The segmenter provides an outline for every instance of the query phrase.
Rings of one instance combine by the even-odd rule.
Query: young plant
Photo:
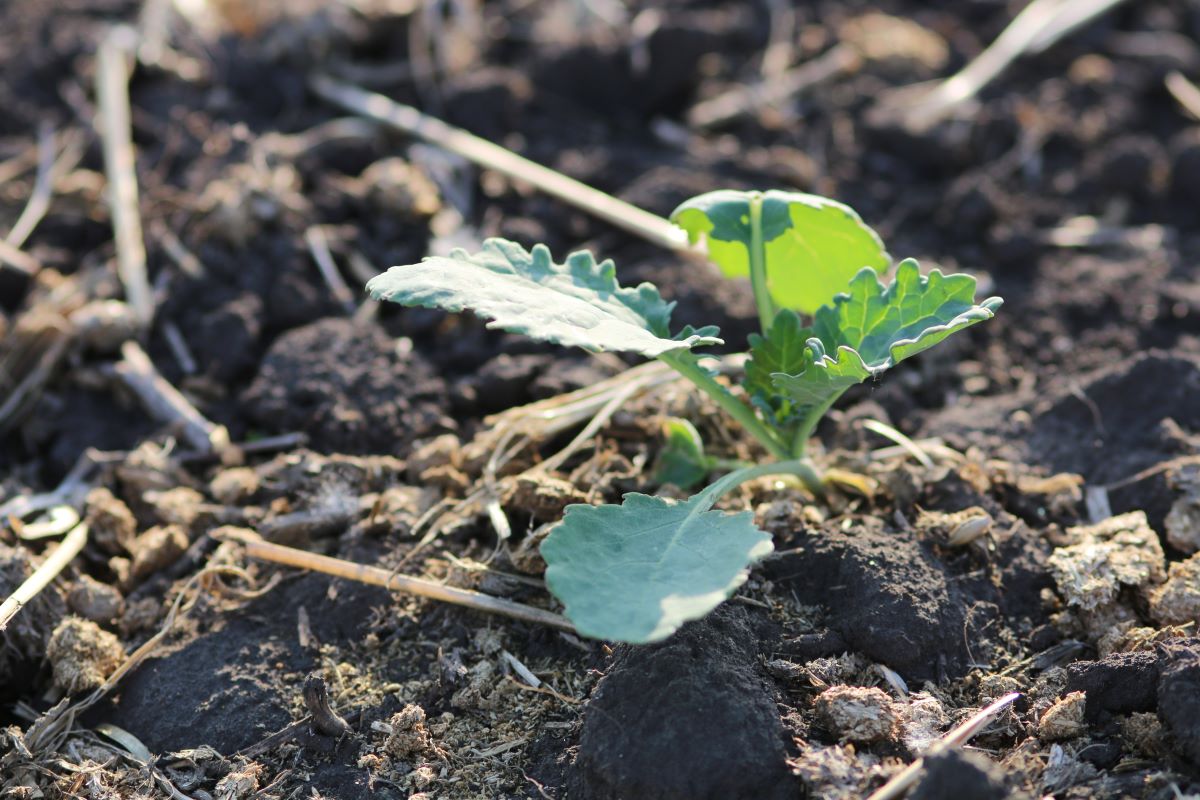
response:
[[[1002,302],[998,297],[975,303],[975,278],[964,274],[922,276],[915,260],[901,261],[890,284],[879,281],[891,261],[877,235],[849,207],[828,199],[802,193],[716,191],[686,201],[671,216],[694,243],[704,241],[709,254],[728,277],[749,276],[763,331],[750,337],[743,385],[749,404],[715,378],[695,349],[721,343],[717,327],[670,329],[672,307],[649,282],[630,289],[618,284],[612,260],[597,263],[590,252],[575,252],[559,265],[542,244],[530,251],[503,239],[489,239],[475,255],[460,251],[392,269],[367,283],[372,296],[406,305],[475,312],[497,328],[587,350],[632,352],[665,362],[707,394],[767,450],[770,460],[736,469],[683,502],[629,492],[620,505],[572,505],[542,545],[547,584],[581,634],[604,639],[646,643],[666,637],[686,621],[704,616],[745,582],[749,565],[772,551],[771,537],[754,526],[751,512],[729,513],[711,510],[717,501],[736,486],[759,476],[791,473],[819,492],[822,478],[805,453],[818,421],[847,389],[934,345],[955,332],[992,317]],[[705,456],[696,429],[673,422],[659,472],[696,480],[712,470],[732,465]]]

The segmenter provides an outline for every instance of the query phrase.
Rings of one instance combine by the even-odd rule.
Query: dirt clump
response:
[[[15,686],[20,683],[14,671],[43,658],[50,635],[66,611],[65,601],[57,587],[51,585],[42,590],[25,605],[0,634],[0,687]],[[0,597],[7,598],[33,573],[35,566],[25,549],[0,542]]]
[[[248,503],[260,489],[261,481],[257,471],[249,467],[233,467],[219,471],[209,482],[209,491],[218,502],[228,505],[240,505]]]
[[[1200,640],[1193,639],[1188,643],[1180,643],[1167,646],[1170,660],[1164,667],[1158,683],[1158,715],[1164,726],[1170,733],[1177,753],[1189,762],[1193,769],[1200,769]]]
[[[924,765],[924,774],[909,796],[910,800],[961,800],[966,797],[975,800],[1017,800],[1026,796],[1010,791],[1005,782],[1004,773],[997,765],[981,754],[957,749],[950,749],[926,758]]]
[[[1200,625],[1200,552],[1181,562],[1172,563],[1168,568],[1166,582],[1151,592],[1149,612],[1154,619],[1165,625],[1184,625],[1190,623]]]
[[[89,538],[111,555],[125,555],[131,552],[137,531],[137,521],[129,507],[105,487],[96,487],[88,493],[85,503],[86,508],[85,521],[89,528]]]
[[[118,589],[110,584],[101,582],[86,574],[80,576],[71,587],[67,596],[67,602],[72,612],[80,617],[102,625],[111,624],[125,609],[124,599]]]
[[[824,723],[841,741],[868,744],[895,738],[900,726],[901,716],[892,699],[880,689],[871,687],[838,686],[826,690],[817,697],[815,703],[818,715]]]
[[[1086,702],[1086,692],[1077,691],[1070,693],[1058,700],[1045,711],[1038,721],[1037,730],[1039,738],[1045,741],[1062,741],[1075,738],[1083,734],[1087,729],[1085,720]]]
[[[704,620],[687,624],[665,642],[638,647],[620,646],[588,705],[570,780],[572,796],[593,800],[639,797],[648,800],[704,800],[735,797],[794,798],[797,787],[786,766],[784,735],[767,679],[759,671],[756,656],[759,631],[744,609],[726,604]]]
[[[956,583],[948,582],[945,568],[929,546],[915,541],[911,534],[864,525],[845,532],[828,526],[800,537],[791,551],[766,565],[770,578],[794,591],[799,602],[828,608],[827,623],[849,647],[896,670],[909,680],[936,680],[941,675],[962,674],[968,660],[962,632],[967,622],[964,610],[970,604]]]
[[[1083,692],[1086,696],[1086,719],[1094,722],[1104,712],[1126,713],[1137,711],[1152,711],[1156,705],[1156,692],[1160,669],[1160,656],[1151,650],[1123,653],[1113,653],[1097,661],[1078,662],[1068,665],[1066,687],[1069,692]]]
[[[423,708],[414,704],[408,704],[388,720],[387,726],[391,729],[382,748],[389,757],[399,760],[409,760],[425,758],[438,753],[430,732],[425,725],[426,714]]]
[[[1139,589],[1164,580],[1165,558],[1158,536],[1149,526],[1144,513],[1139,511],[1116,516],[1095,525],[1071,528],[1066,532],[1072,543],[1056,549],[1049,559],[1049,566],[1060,589],[1068,604],[1092,611],[1114,602],[1123,587]]]
[[[186,552],[189,542],[188,536],[184,528],[176,524],[168,524],[150,528],[139,535],[133,544],[133,556],[129,569],[127,586],[135,585],[156,572],[171,565]]]
[[[46,653],[53,670],[53,679],[56,686],[69,694],[85,691],[99,687],[112,672],[124,661],[125,652],[120,642],[114,634],[103,630],[94,622],[69,615],[54,629]]]
[[[279,433],[300,430],[309,435],[311,448],[319,451],[357,454],[395,452],[405,444],[455,425],[443,412],[446,386],[423,357],[414,351],[399,352],[395,341],[378,328],[361,326],[347,319],[327,318],[280,335],[267,352],[254,382],[242,397],[242,405],[248,418],[267,432]]]

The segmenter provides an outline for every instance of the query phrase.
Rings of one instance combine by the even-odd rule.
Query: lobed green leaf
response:
[[[850,283],[849,291],[834,298],[833,303],[818,310],[806,346],[806,366],[796,374],[784,370],[771,374],[772,383],[794,402],[798,415],[825,407],[849,387],[885,371],[901,361],[927,349],[959,330],[992,318],[1003,300],[993,297],[977,305],[975,299],[976,279],[966,274],[944,275],[936,269],[923,277],[915,260],[907,259],[898,265],[894,281],[885,287],[870,268],[861,270]]]
[[[612,260],[597,263],[590,251],[571,253],[563,264],[555,264],[547,247],[538,244],[530,251],[504,239],[488,239],[479,253],[471,254],[458,249],[448,257],[430,257],[417,264],[394,267],[370,280],[366,287],[373,297],[410,306],[437,307],[454,313],[469,310],[489,320],[489,326],[568,346],[578,346],[588,350],[634,352],[650,357],[721,342],[713,327],[672,337],[668,327],[674,303],[664,301],[655,287],[647,282],[631,289],[618,285]]]
[[[748,566],[772,551],[771,537],[754,526],[752,512],[700,511],[712,502],[699,494],[682,503],[630,492],[620,505],[569,505],[562,521],[541,544],[541,553],[547,564],[546,583],[580,633],[594,638],[640,643],[664,639],[686,621],[703,617],[745,582]]]
[[[794,404],[788,395],[779,393],[772,376],[776,374],[798,374],[805,370],[812,361],[807,342],[812,336],[812,331],[803,325],[798,314],[790,309],[783,309],[777,315],[766,335],[751,334],[748,339],[750,347],[749,358],[745,366],[745,388],[752,401],[775,423],[782,424],[789,420],[794,411]]]

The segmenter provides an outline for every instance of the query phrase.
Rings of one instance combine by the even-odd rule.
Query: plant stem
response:
[[[777,313],[767,285],[766,256],[762,225],[762,196],[756,192],[751,195],[749,203],[750,227],[751,238],[748,249],[750,277],[755,301],[758,309],[763,335],[767,335]]]
[[[821,419],[841,396],[845,390],[833,395],[824,403],[811,409],[799,425],[792,443],[790,456],[794,458],[804,458],[808,443]]]
[[[709,396],[724,410],[738,422],[753,436],[764,445],[773,456],[780,459],[788,459],[790,455],[786,444],[758,418],[753,409],[740,401],[698,364],[694,356],[689,355],[679,356],[668,353],[658,357],[677,371]]]
[[[822,480],[808,459],[796,459],[749,466],[727,474],[702,491],[697,497],[701,498],[693,514],[702,513],[710,509],[718,499],[741,484],[759,477],[785,474],[798,476],[810,490],[817,492],[821,491]]]

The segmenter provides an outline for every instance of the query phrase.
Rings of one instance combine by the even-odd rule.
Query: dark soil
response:
[[[1200,671],[1195,620],[1166,623],[1154,616],[1154,588],[1189,555],[1164,538],[1200,448],[1200,129],[1163,85],[1171,71],[1200,79],[1200,12],[1190,0],[1129,2],[1004,72],[960,115],[923,133],[904,129],[876,106],[890,89],[950,75],[999,35],[1016,10],[1005,4],[838,0],[796,5],[789,43],[796,64],[854,39],[868,14],[891,14],[856,69],[709,130],[686,128],[691,106],[762,76],[762,51],[787,23],[750,4],[717,0],[616,4],[510,0],[483,4],[477,19],[404,10],[402,3],[213,3],[212,33],[167,11],[164,59],[143,51],[130,81],[140,203],[157,315],[142,344],[163,376],[240,443],[299,432],[304,441],[225,465],[193,452],[111,377],[115,353],[74,338],[16,416],[0,421],[0,499],[52,490],[88,451],[100,466],[87,475],[137,520],[125,545],[99,531],[66,573],[0,633],[0,722],[0,794],[37,785],[48,796],[165,796],[164,779],[191,797],[685,798],[864,797],[980,706],[1014,689],[1025,695],[965,752],[932,758],[912,797],[1131,797],[1161,800],[1200,790]],[[758,324],[748,287],[616,229],[569,205],[381,129],[320,127],[345,116],[306,88],[316,70],[369,86],[658,214],[711,188],[790,188],[833,196],[855,207],[897,254],[973,275],[1007,302],[995,320],[851,393],[820,430],[826,464],[871,477],[875,489],[814,500],[785,488],[752,485],[731,502],[752,509],[777,546],[731,603],[654,647],[614,646],[257,562],[212,533],[223,524],[254,528],[303,548],[552,608],[525,542],[561,509],[511,505],[512,540],[499,544],[483,504],[459,503],[483,485],[493,413],[599,382],[623,365],[489,330],[473,316],[364,304],[359,288],[370,273],[495,235],[612,256],[624,284],[650,279],[677,305],[676,323],[718,324],[732,352]],[[33,188],[39,125],[79,143],[24,251],[44,266],[36,280],[0,264],[0,406],[41,359],[47,317],[64,327],[83,302],[121,297],[94,115],[95,48],[114,21],[152,35],[153,3],[10,0],[0,14],[0,231],[11,231]],[[130,654],[158,631],[177,596],[193,604],[146,660],[55,742],[37,741],[30,721],[63,695],[43,654],[84,575],[124,611],[100,622]],[[648,477],[663,414],[689,417],[722,456],[754,458],[754,448],[708,403],[670,387],[638,400],[552,476],[592,500],[658,489]],[[1165,543],[1148,585],[1123,584],[1110,607],[1071,607],[1050,566],[1106,503],[1114,514],[1141,510]],[[898,721],[885,738],[861,742],[819,716],[817,697],[834,687],[882,688]],[[6,520],[0,532],[0,598],[5,598],[48,550]],[[330,737],[306,722],[301,685],[317,675],[351,733]],[[873,417],[925,442],[936,466],[871,453],[890,444],[860,425]],[[984,537],[958,548],[928,519],[971,511],[992,520]],[[352,296],[346,305],[323,279],[309,247],[317,225]],[[1087,698],[1080,727],[1061,735],[1044,725],[1048,710],[1077,690]],[[153,753],[148,765],[95,731],[116,724]],[[1064,243],[1076,217],[1094,218],[1106,240]],[[523,451],[516,470],[556,451],[566,434]],[[428,511],[442,502],[452,511],[427,547]],[[608,24],[594,12],[624,5],[627,18]]]
[[[983,800],[1003,800],[1015,796],[1005,784],[1003,773],[984,757],[974,753],[953,750],[932,756],[926,760],[926,773],[909,796],[913,800],[954,800],[967,797]]]
[[[689,624],[664,643],[641,647],[621,646],[614,655],[606,675],[598,684],[585,712],[578,754],[568,783],[573,796],[606,800],[628,797],[663,798],[794,797],[798,789],[796,778],[783,768],[788,752],[787,740],[775,705],[774,688],[755,655],[774,637],[743,608],[728,605],[701,622]],[[663,719],[675,722],[664,730]]]

